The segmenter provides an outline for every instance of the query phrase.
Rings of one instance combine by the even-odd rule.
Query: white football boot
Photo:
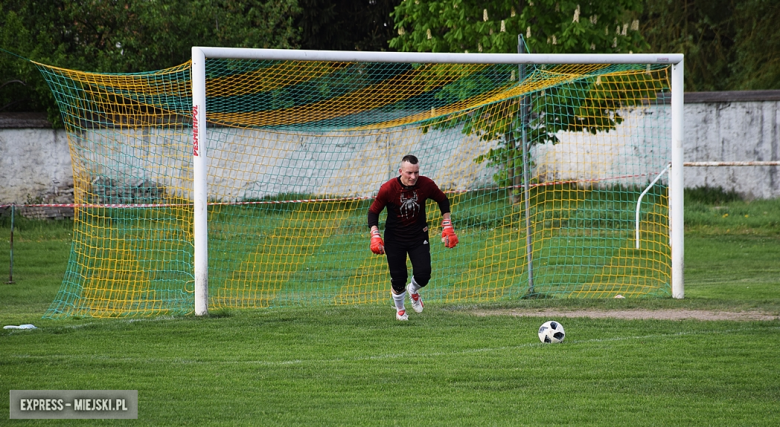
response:
[[[398,310],[396,313],[396,319],[400,321],[407,321],[408,319],[408,315],[407,315],[405,310]]]
[[[422,313],[424,306],[421,296],[418,292],[412,293],[409,288],[411,284],[408,284],[406,290],[410,297],[411,303],[413,310],[417,313]]]

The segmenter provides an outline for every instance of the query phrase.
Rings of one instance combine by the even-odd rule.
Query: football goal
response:
[[[390,283],[385,259],[370,252],[366,212],[381,184],[397,175],[401,158],[408,153],[419,157],[421,174],[433,179],[448,195],[460,244],[451,250],[438,243],[440,218],[435,204],[427,208],[432,243],[433,275],[425,294],[427,303],[474,302],[534,298],[683,297],[683,255],[682,54],[456,54],[316,51],[193,47],[192,62],[168,69],[134,74],[95,74],[37,64],[56,96],[67,131],[73,168],[75,202],[73,242],[68,267],[60,291],[45,316],[150,316],[193,313],[203,315],[214,309],[347,304],[390,304]]]

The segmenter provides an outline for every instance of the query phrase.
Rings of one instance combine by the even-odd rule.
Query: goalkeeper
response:
[[[405,297],[408,292],[414,310],[418,313],[423,312],[423,302],[418,291],[427,285],[431,277],[431,259],[425,206],[426,200],[430,198],[437,202],[442,215],[442,242],[449,248],[453,248],[459,243],[451,222],[449,200],[433,180],[419,174],[419,161],[414,155],[407,155],[402,158],[399,170],[399,176],[388,181],[382,185],[368,212],[368,224],[370,228],[371,238],[370,248],[374,254],[386,254],[392,286],[392,295],[397,312],[396,320],[408,320],[404,304]],[[379,215],[386,206],[388,211],[383,242],[379,229]],[[406,265],[407,255],[412,264],[413,274],[411,281],[407,286],[408,273]]]

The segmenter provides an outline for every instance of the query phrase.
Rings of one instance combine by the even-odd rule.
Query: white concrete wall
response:
[[[592,134],[584,132],[559,132],[557,136],[561,142],[555,145],[547,144],[535,146],[533,156],[538,168],[536,173],[544,181],[584,181],[583,185],[596,186],[627,185],[640,185],[649,183],[666,167],[671,157],[670,137],[671,131],[670,107],[665,105],[622,110],[618,112],[623,120],[614,130]]]
[[[42,129],[38,128],[24,129],[12,129],[2,128],[0,132],[0,204],[13,202],[18,203],[24,203],[28,200],[34,200],[46,194],[56,194],[61,190],[73,187],[73,176],[66,132],[62,130]]]
[[[209,185],[225,189],[222,193],[225,199],[257,198],[279,192],[332,192],[337,188],[339,195],[366,196],[377,190],[379,184],[394,174],[401,156],[412,151],[423,160],[423,172],[447,188],[458,188],[468,185],[490,185],[491,171],[470,161],[491,146],[471,137],[459,137],[459,143],[441,148],[426,143],[434,134],[425,135],[407,130],[400,130],[392,134],[375,135],[368,132],[351,141],[343,140],[337,151],[321,149],[316,135],[295,135],[280,139],[268,134],[237,132],[211,133],[220,138],[219,145],[225,149],[221,154],[214,152],[211,161],[217,163],[239,160],[254,166],[211,177]],[[613,131],[592,136],[581,134],[560,134],[561,145],[538,147],[533,153],[545,181],[587,179],[606,176],[641,175],[620,184],[646,183],[668,163],[669,152],[648,129],[652,126],[669,126],[669,105],[658,105],[649,108],[624,111],[626,122]],[[691,103],[685,104],[685,161],[741,161],[780,160],[780,101],[767,101]],[[42,198],[50,202],[58,202],[56,195],[72,185],[73,175],[66,133],[61,130],[0,128],[0,203],[19,203]],[[780,167],[729,167],[685,168],[685,187],[717,186],[736,191],[749,198],[780,198]],[[187,146],[188,135],[135,131],[125,131],[119,138],[103,136],[104,151],[92,155],[95,161],[132,153],[139,159],[147,159],[156,150],[169,150]],[[164,185],[186,189],[188,178],[180,175],[188,172],[188,152],[173,156],[179,158],[164,167],[176,170]],[[330,164],[328,176],[312,176],[311,162]],[[347,168],[356,169],[358,179],[344,180],[339,171]],[[610,142],[617,136],[624,136],[625,144],[617,150]],[[163,172],[158,164],[154,175],[141,177],[158,181]],[[124,164],[128,171],[139,170],[144,164]],[[295,180],[273,174],[284,168]],[[242,142],[249,139],[257,141],[252,149],[247,149]],[[276,154],[261,154],[264,147]],[[150,148],[164,141],[163,148]],[[457,164],[463,165],[461,170],[452,167]]]
[[[423,133],[416,129],[400,128],[391,131],[371,131],[329,132],[327,142],[319,133],[277,133],[246,130],[219,129],[209,134],[219,140],[209,151],[209,166],[217,175],[210,175],[208,192],[223,200],[235,201],[260,198],[281,193],[295,193],[339,196],[366,197],[373,195],[384,182],[397,174],[400,159],[406,154],[415,154],[421,160],[421,173],[435,180],[444,189],[484,187],[492,185],[492,171],[474,164],[473,159],[493,146],[495,142],[484,142],[473,136],[463,136],[459,128],[441,132],[433,131]],[[455,142],[445,144],[443,140]]]
[[[685,134],[684,149],[686,162],[701,161],[780,161],[780,101],[770,102],[746,102],[685,104]],[[707,186],[718,187],[735,191],[748,198],[773,198],[780,197],[780,166],[751,166],[749,167],[689,167],[685,169],[685,187]]]

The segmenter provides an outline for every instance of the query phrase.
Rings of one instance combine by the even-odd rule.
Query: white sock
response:
[[[414,279],[413,277],[408,288],[409,291],[413,294],[418,293],[418,291],[420,288],[420,287]]]
[[[404,302],[406,294],[406,290],[404,292],[400,294],[396,294],[392,292],[391,292],[397,311],[400,311],[405,309]]]

